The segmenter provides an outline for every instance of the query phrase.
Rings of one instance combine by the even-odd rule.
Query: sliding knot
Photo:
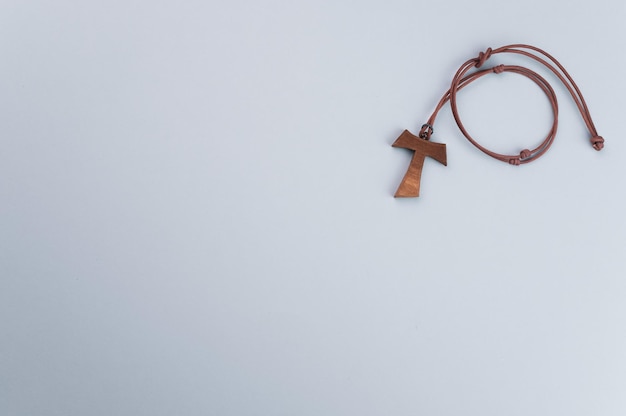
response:
[[[475,68],[479,68],[488,60],[492,53],[492,49],[490,47],[484,52],[480,52],[478,58],[474,59],[476,60]]]
[[[510,158],[508,162],[510,165],[519,166],[521,162],[519,157],[512,157],[514,158]]]
[[[520,158],[523,159],[528,159],[532,154],[530,150],[529,149],[525,149],[520,152]]]
[[[503,72],[504,72],[504,65],[500,64],[502,65],[494,66],[492,69],[495,74],[499,74]]]
[[[595,136],[590,140],[594,149],[598,151],[602,150],[604,146],[604,139],[600,136]]]

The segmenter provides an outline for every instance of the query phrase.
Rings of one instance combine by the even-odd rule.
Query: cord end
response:
[[[595,136],[591,138],[590,141],[594,149],[598,151],[602,150],[604,146],[604,141],[603,137],[599,136]]]

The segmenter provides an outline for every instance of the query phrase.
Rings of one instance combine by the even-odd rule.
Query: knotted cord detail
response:
[[[492,49],[490,48],[486,48],[488,49],[484,52],[480,52],[478,57],[474,60],[476,61],[475,68],[480,68],[485,62],[487,60],[491,57],[492,53]]]
[[[494,66],[492,69],[495,74],[499,74],[503,72],[504,72],[504,65],[497,65],[499,66]]]
[[[591,138],[591,142],[594,149],[598,151],[602,150],[604,146],[604,139],[600,136],[594,136],[596,137]]]

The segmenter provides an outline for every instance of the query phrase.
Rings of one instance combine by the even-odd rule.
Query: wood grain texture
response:
[[[414,135],[407,130],[404,131],[391,146],[395,147],[404,148],[415,151],[408,169],[394,197],[419,197],[421,173],[423,166],[425,157],[430,157],[447,166],[447,162],[446,145],[442,143],[434,143]]]

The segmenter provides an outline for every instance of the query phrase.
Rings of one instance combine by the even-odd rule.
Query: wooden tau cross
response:
[[[428,156],[447,166],[446,144],[440,143],[434,143],[414,135],[407,130],[405,130],[392,145],[394,147],[405,148],[415,151],[408,169],[399,187],[394,196],[397,197],[419,197],[421,173],[423,166],[425,157]]]

